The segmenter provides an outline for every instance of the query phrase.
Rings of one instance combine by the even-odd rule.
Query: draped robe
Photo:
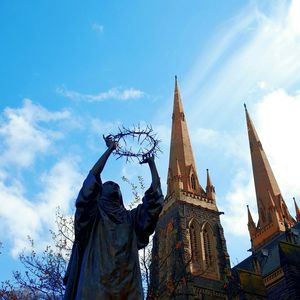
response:
[[[136,300],[143,299],[143,294],[138,254],[138,250],[148,245],[150,235],[154,232],[157,221],[163,205],[163,197],[160,186],[155,191],[151,186],[145,193],[141,204],[131,210],[125,210],[121,194],[116,183],[110,182],[102,184],[100,177],[96,178],[91,171],[83,184],[76,201],[75,224],[75,238],[69,263],[64,281],[66,285],[65,300],[104,300],[108,299],[119,300],[123,299]]]

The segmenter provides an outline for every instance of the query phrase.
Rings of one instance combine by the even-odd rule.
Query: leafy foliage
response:
[[[138,176],[138,185],[132,182],[127,178],[124,176],[123,175],[122,180],[125,182],[130,185],[133,197],[132,201],[128,204],[129,209],[132,209],[140,203],[141,203],[142,197],[141,195],[143,195],[145,190],[145,188],[144,181],[142,176]]]

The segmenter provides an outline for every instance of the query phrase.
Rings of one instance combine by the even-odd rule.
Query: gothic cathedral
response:
[[[223,231],[220,221],[220,214],[216,202],[215,191],[208,170],[206,188],[202,187],[199,181],[185,116],[177,80],[175,77],[174,104],[173,108],[171,142],[167,186],[167,193],[163,210],[158,223],[153,241],[151,274],[150,295],[152,299],[203,299],[204,294],[206,299],[227,299],[225,286],[230,269],[230,263]]]
[[[246,119],[256,194],[257,207],[259,219],[256,225],[248,207],[248,226],[251,244],[250,256],[231,269],[222,226],[220,222],[221,213],[217,208],[215,189],[207,169],[207,180],[205,190],[201,185],[199,181],[185,116],[177,80],[175,76],[175,84],[170,152],[167,186],[167,193],[163,209],[158,222],[153,240],[152,259],[150,270],[150,285],[148,293],[148,299],[197,299],[201,300],[240,299],[256,299],[260,300],[269,299],[300,299],[300,211],[295,200],[296,218],[294,219],[289,212],[250,116],[245,105]]]

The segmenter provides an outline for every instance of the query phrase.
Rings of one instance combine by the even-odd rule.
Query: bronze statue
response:
[[[127,299],[138,300],[143,298],[143,293],[138,254],[138,250],[148,245],[150,235],[154,232],[157,221],[163,205],[163,196],[161,191],[160,182],[153,155],[144,155],[141,163],[148,163],[153,181],[150,187],[145,193],[142,203],[132,210],[126,210],[123,204],[122,195],[118,184],[111,181],[102,184],[100,175],[110,154],[116,149],[118,143],[109,136],[104,138],[108,148],[92,168],[84,182],[76,201],[75,224],[75,237],[70,260],[64,280],[66,285],[65,300],[99,300],[112,299],[116,300]]]

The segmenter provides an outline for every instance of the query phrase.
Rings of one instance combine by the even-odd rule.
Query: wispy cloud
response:
[[[258,85],[270,88],[292,88],[300,82],[300,62],[299,58],[300,48],[300,14],[299,1],[275,1],[269,4],[268,9],[259,7],[261,3],[257,1],[250,4],[237,16],[226,23],[212,39],[208,45],[206,52],[202,50],[189,73],[183,85],[185,88],[188,101],[200,100],[197,106],[193,106],[192,117],[196,121],[201,112],[206,111],[206,115],[209,119],[226,100],[226,109],[216,122],[220,122],[229,115],[235,112],[236,108],[242,101],[256,102],[265,90],[261,90]]]
[[[300,188],[298,179],[300,164],[299,157],[300,147],[300,143],[299,139],[295,138],[298,134],[300,129],[300,120],[297,115],[300,110],[300,94],[288,95],[284,90],[280,89],[272,92],[267,95],[257,103],[251,114],[254,123],[280,188],[291,214],[295,215],[292,199],[293,196],[300,197]],[[256,222],[257,216],[256,199],[251,167],[245,164],[240,161],[240,168],[232,180],[230,190],[226,195],[223,203],[226,214],[224,217],[224,222],[227,232],[237,235],[248,235],[247,224],[246,203],[250,206]],[[250,159],[249,149],[241,146],[240,151],[247,153]],[[240,225],[236,226],[231,226],[232,222]],[[247,139],[246,132],[245,139]]]
[[[11,252],[14,257],[27,245],[27,236],[30,235],[39,244],[46,242],[48,229],[53,227],[56,207],[60,206],[63,212],[67,212],[76,194],[82,178],[77,168],[77,162],[75,157],[70,158],[61,156],[48,170],[34,177],[34,184],[36,188],[40,187],[36,193],[29,193],[30,177],[24,184],[23,171],[30,171],[40,157],[50,157],[51,149],[65,133],[55,128],[59,123],[67,121],[70,117],[70,111],[50,111],[26,98],[21,108],[5,108],[0,120],[0,147],[1,151],[0,166],[0,206],[5,209],[0,209],[0,235],[8,238],[12,245]]]
[[[95,23],[92,24],[92,30],[99,34],[102,34],[104,30],[104,26],[95,22]]]
[[[241,236],[248,239],[246,204],[250,205],[256,217],[256,201],[250,161],[250,156],[242,104],[246,101],[260,137],[284,197],[293,215],[291,196],[300,197],[300,192],[297,173],[300,167],[298,155],[300,147],[297,137],[300,130],[300,122],[296,112],[300,112],[299,102],[299,96],[296,92],[300,82],[300,1],[274,1],[266,7],[260,7],[261,2],[252,2],[238,15],[227,22],[211,40],[206,50],[202,50],[193,67],[182,84],[187,111],[189,115],[189,122],[193,140],[202,144],[202,151],[210,151],[208,157],[217,152],[215,164],[223,165],[226,154],[226,176],[232,176],[228,182],[229,189],[218,195],[218,203],[221,209],[225,211],[224,222],[225,233]],[[237,123],[239,127],[231,125]],[[202,127],[207,124],[207,128]]]
[[[101,92],[97,94],[85,94],[72,90],[67,89],[64,85],[56,89],[57,94],[58,93],[69,99],[77,101],[96,102],[101,102],[110,99],[112,99],[124,101],[133,99],[137,99],[145,97],[146,94],[142,91],[134,88],[123,89],[125,88],[117,88],[119,87],[112,88],[105,92]]]
[[[300,196],[300,187],[298,178],[299,174],[300,164],[299,156],[300,150],[300,141],[297,137],[300,130],[300,120],[299,116],[300,108],[300,94],[289,94],[283,89],[279,89],[271,92],[263,97],[261,101],[256,104],[255,109],[255,120],[257,124],[257,129],[265,150],[268,156],[282,192],[288,204],[292,203],[292,196]],[[291,205],[292,211],[294,215],[294,209]]]
[[[27,236],[31,236],[35,240],[37,244],[45,243],[49,237],[47,233],[49,228],[53,228],[55,219],[55,212],[58,205],[63,213],[67,213],[71,204],[74,199],[82,180],[82,176],[78,171],[74,162],[66,158],[59,161],[53,166],[49,172],[36,179],[42,186],[41,192],[36,195],[33,199],[26,198],[26,187],[22,185],[20,181],[15,180],[10,184],[6,183],[4,179],[0,179],[0,205],[6,209],[0,209],[0,217],[1,223],[0,230],[1,236],[6,235],[12,244],[11,252],[14,257],[21,251],[28,246]]]
[[[68,119],[70,115],[68,111],[55,112],[51,112],[39,105],[32,103],[30,99],[25,99],[21,108],[6,108],[4,112],[2,120],[0,122],[0,138],[1,136],[0,147],[3,149],[1,155],[0,162],[0,166],[11,164],[18,167],[29,167],[37,155],[48,151],[52,141],[61,137],[61,132],[50,130],[41,126],[41,124],[45,123],[62,121]]]
[[[59,149],[62,137],[69,138],[69,122],[77,118],[70,110],[52,111],[34,103],[30,99],[25,99],[21,107],[13,108],[7,107],[0,116],[0,147],[1,151],[0,164],[0,206],[6,209],[0,209],[0,236],[5,238],[11,245],[11,253],[15,258],[28,244],[27,236],[30,235],[40,247],[49,242],[48,228],[54,228],[55,214],[56,208],[59,206],[64,214],[69,213],[70,209],[74,207],[74,201],[85,176],[80,172],[79,165],[84,159],[79,155],[75,145],[71,143],[70,148],[65,145],[64,150],[56,157],[54,149]],[[105,143],[99,144],[99,135],[110,131],[117,127],[118,123],[106,122],[96,119],[89,119],[88,125],[83,125],[82,130],[88,129],[86,133],[84,143],[85,151],[94,147],[94,151],[90,151],[91,155],[97,153],[96,158],[99,154],[99,147],[105,148]],[[71,123],[71,130],[77,128]],[[43,166],[36,164],[42,161]],[[97,134],[97,144],[94,140]],[[121,177],[116,174],[116,178]]]

